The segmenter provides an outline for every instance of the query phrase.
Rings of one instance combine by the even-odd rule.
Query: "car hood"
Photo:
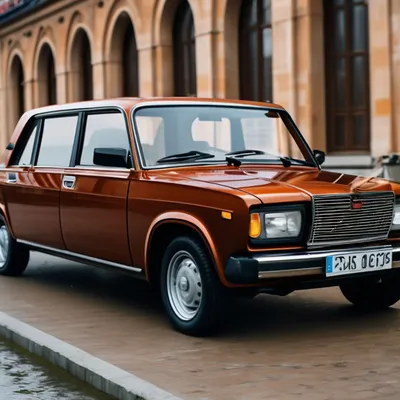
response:
[[[314,168],[292,167],[288,168],[280,167],[269,167],[240,166],[242,167],[210,168],[203,168],[183,170],[178,172],[181,178],[232,188],[256,196],[262,203],[270,203],[292,201],[309,201],[313,195],[345,194],[354,192],[371,191],[392,190],[392,186],[389,181],[382,179],[356,176],[321,170]]]

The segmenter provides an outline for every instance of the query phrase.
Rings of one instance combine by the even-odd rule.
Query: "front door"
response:
[[[12,164],[7,170],[7,181],[5,185],[5,195],[13,234],[20,240],[58,249],[65,249],[61,231],[59,209],[61,184],[64,168],[69,167],[78,119],[78,115],[65,115],[55,116],[49,115],[34,120],[29,132],[23,132],[26,145],[21,152],[18,160],[11,160]]]
[[[115,263],[125,266],[131,266],[131,259],[128,239],[127,220],[127,199],[130,180],[130,168],[121,168],[101,167],[93,164],[94,148],[123,148],[130,152],[130,147],[125,114],[118,110],[103,111],[88,113],[85,117],[84,128],[77,154],[75,166],[65,170],[62,184],[60,210],[63,237],[68,251],[96,259]]]

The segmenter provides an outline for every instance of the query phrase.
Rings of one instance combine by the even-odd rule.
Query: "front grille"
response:
[[[313,203],[314,215],[310,238],[308,243],[310,246],[317,245],[326,245],[340,243],[364,242],[369,241],[386,239],[390,230],[392,222],[395,196],[393,192],[378,192],[374,193],[365,193],[354,195],[339,195],[313,196]],[[362,208],[356,209],[352,208],[352,199],[362,200]]]

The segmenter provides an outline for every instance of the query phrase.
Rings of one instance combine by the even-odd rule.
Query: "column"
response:
[[[56,74],[57,95],[57,103],[60,104],[64,104],[68,101],[67,90],[67,73],[64,69],[59,71]]]
[[[34,99],[34,81],[31,77],[31,79],[25,81],[24,83],[25,103],[25,111],[32,110],[35,106],[33,101]]]
[[[294,79],[295,73],[295,62],[294,23],[294,8],[293,0],[272,0],[272,8],[271,12],[272,18],[272,42],[273,55],[272,59],[273,89],[273,98],[275,102],[280,104],[288,109],[292,116],[296,117],[296,108],[295,83]]]
[[[218,81],[223,81],[223,78],[218,75],[220,65],[223,61],[221,55],[221,46],[216,46],[223,41],[223,36],[221,32],[213,31],[207,31],[196,34],[196,62],[197,84],[197,97],[213,97],[217,96],[217,87],[219,86],[218,94],[221,98],[224,90],[223,85],[218,85]]]
[[[104,62],[102,61],[98,61],[94,63],[92,63],[92,69],[93,91],[93,100],[100,100],[105,98],[105,85],[104,66]]]
[[[371,116],[371,156],[380,156],[391,151],[392,147],[392,115],[391,78],[392,72],[390,50],[391,46],[390,33],[390,19],[389,15],[390,5],[390,0],[374,0],[368,2],[369,10],[369,35],[370,57],[370,94]],[[399,1],[395,0],[393,5]]]
[[[138,49],[138,58],[139,80],[139,96],[144,97],[148,97],[156,95],[160,95],[169,94],[172,78],[167,78],[170,82],[164,82],[165,77],[162,75],[165,73],[164,69],[168,69],[165,64],[163,66],[162,57],[162,52],[160,47],[156,48],[149,46],[144,48]],[[155,54],[159,54],[159,63],[155,62]],[[154,82],[155,74],[157,78],[156,83]],[[158,69],[156,74],[155,67]]]
[[[303,134],[312,148],[326,150],[326,127],[325,104],[324,36],[323,21],[323,5],[321,0],[302,0],[297,2],[296,13],[295,37],[296,39],[294,52],[296,56],[295,60],[296,94],[297,112],[296,117]]]
[[[154,50],[154,72],[155,80],[154,91],[156,96],[173,96],[174,92],[173,65],[173,52],[172,45],[157,45]],[[141,70],[145,64],[145,57],[141,56],[142,50],[139,53],[139,64]],[[147,64],[145,68],[149,68]]]
[[[391,39],[392,46],[391,50],[392,78],[392,103],[393,129],[392,133],[393,137],[393,147],[391,151],[400,152],[400,1],[396,0],[391,0]]]
[[[3,43],[0,43],[0,114],[3,118],[0,118],[0,144],[4,150],[4,148],[8,142],[8,140],[12,133],[8,130],[7,123],[7,96],[6,85],[5,83],[7,80],[3,73],[4,69],[3,68]]]

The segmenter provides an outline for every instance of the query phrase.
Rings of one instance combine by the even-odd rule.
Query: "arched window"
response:
[[[123,96],[130,96],[134,97],[139,95],[139,77],[138,56],[136,40],[134,29],[132,24],[130,20],[126,24],[123,40],[122,62],[123,80]]]
[[[10,103],[11,109],[10,108],[11,116],[11,121],[10,121],[12,129],[13,129],[18,120],[25,111],[25,101],[24,80],[24,76],[23,65],[21,60],[19,56],[14,56],[11,65],[10,75],[11,93]]]
[[[122,12],[118,17],[112,29],[111,39],[108,51],[109,64],[107,68],[108,87],[107,89],[108,95],[113,97],[118,96],[135,97],[139,96],[139,73],[137,45],[134,27],[130,17],[126,12]]]
[[[73,84],[73,101],[84,101],[93,99],[93,80],[92,73],[91,52],[90,43],[87,34],[83,29],[79,29],[75,36],[72,47],[71,54],[71,72]]]
[[[57,103],[57,92],[56,83],[55,64],[53,54],[50,47],[46,42],[41,49],[39,54],[38,67],[38,74],[39,102],[39,106],[43,106]]]
[[[368,152],[370,148],[369,63],[368,10],[367,2],[363,0],[324,0],[325,25],[326,75],[327,134],[328,151],[332,153],[337,152],[355,151]]]
[[[272,38],[271,15],[271,0],[243,0],[240,14],[239,31],[239,62],[240,84],[240,99],[262,101],[272,100]]]
[[[196,71],[196,59],[195,36],[194,23],[192,11],[187,0],[181,0],[181,1],[176,12],[173,30],[174,70],[174,96],[196,96],[197,92]]]

